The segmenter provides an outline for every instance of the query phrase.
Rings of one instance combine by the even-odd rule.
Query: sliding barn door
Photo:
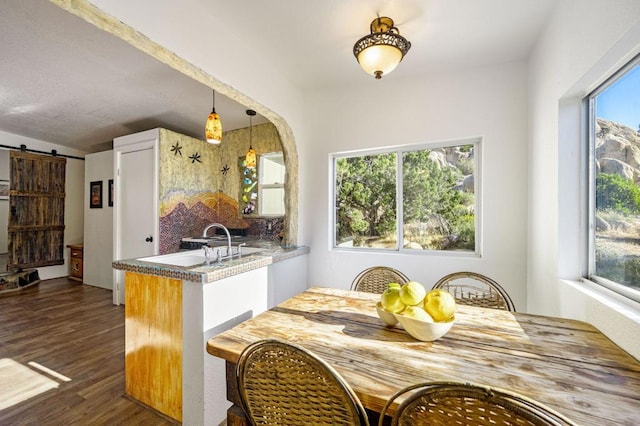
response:
[[[64,264],[64,216],[66,159],[17,151],[10,151],[10,191],[8,229],[8,254],[7,269],[26,268]]]

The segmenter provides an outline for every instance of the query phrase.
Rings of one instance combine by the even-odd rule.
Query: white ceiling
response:
[[[2,54],[0,65],[0,130],[91,152],[107,149],[112,138],[155,127],[163,127],[201,139],[205,119],[212,106],[211,90],[45,0],[1,0],[0,5],[0,40]],[[350,84],[370,79],[372,87],[377,82],[361,71],[352,53],[353,42],[369,32],[369,24],[378,14],[393,18],[401,34],[413,44],[399,68],[384,78],[397,79],[420,74],[519,60],[527,57],[558,0],[325,0],[317,1],[197,0],[242,37],[271,58],[285,76],[302,89]],[[216,110],[222,117],[225,131],[248,126],[247,108],[217,94]],[[252,123],[264,122],[258,116]]]
[[[262,1],[250,0],[198,0],[204,8],[209,7],[218,24],[245,35],[247,40],[259,50],[266,51],[279,69],[300,87],[321,87],[360,82],[370,78],[373,87],[374,79],[363,73],[353,55],[353,45],[361,37],[368,34],[371,21],[378,15],[391,17],[401,34],[412,43],[411,49],[396,70],[385,78],[397,79],[421,74],[514,61],[527,58],[558,0],[323,0],[313,1],[291,0]]]

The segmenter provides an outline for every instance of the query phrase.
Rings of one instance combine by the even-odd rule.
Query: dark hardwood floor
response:
[[[0,294],[0,425],[171,425],[175,423],[151,410],[132,401],[124,396],[124,306],[113,306],[111,291],[60,278],[42,281],[37,285],[15,292]]]

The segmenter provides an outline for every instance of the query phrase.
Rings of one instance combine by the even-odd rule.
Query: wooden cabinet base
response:
[[[66,246],[70,249],[70,272],[69,279],[81,282],[83,282],[83,244],[71,244]]]
[[[125,385],[127,395],[178,421],[182,420],[182,282],[179,280],[126,272],[125,279]]]

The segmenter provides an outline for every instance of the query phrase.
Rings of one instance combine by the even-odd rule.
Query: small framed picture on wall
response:
[[[102,208],[102,197],[103,181],[94,181],[90,183],[90,208]]]
[[[114,181],[113,179],[109,179],[108,182],[108,206],[112,207],[114,202]]]

